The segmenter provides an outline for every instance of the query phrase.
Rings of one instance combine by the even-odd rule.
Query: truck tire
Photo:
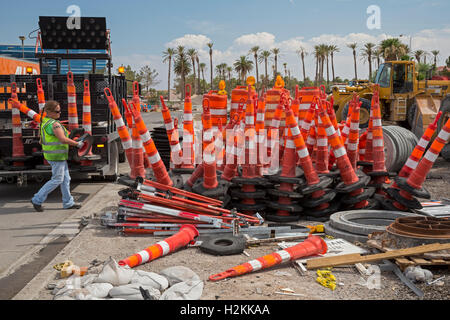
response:
[[[360,129],[364,129],[368,127],[369,122],[369,118],[371,106],[371,102],[368,100],[363,98],[359,98],[360,102],[362,102],[360,114],[360,118],[363,113],[367,112],[367,117],[363,117],[368,119],[366,120],[368,121],[360,122]],[[349,108],[349,103],[347,103],[344,107],[342,113],[342,120],[348,119],[347,118],[347,116]],[[363,108],[364,110],[364,111],[362,110]],[[362,120],[361,117],[360,120]]]

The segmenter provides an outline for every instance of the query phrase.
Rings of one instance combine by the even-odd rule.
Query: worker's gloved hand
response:
[[[77,147],[79,149],[81,149],[84,145],[84,141],[78,141],[77,144],[76,148]]]

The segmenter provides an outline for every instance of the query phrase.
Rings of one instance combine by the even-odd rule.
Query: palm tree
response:
[[[330,51],[330,47],[331,46],[327,45],[324,47],[324,51],[326,56],[327,72],[327,84],[328,86],[330,81],[329,76],[329,61]]]
[[[196,92],[196,79],[195,64],[196,58],[198,54],[196,49],[190,48],[192,49],[188,49],[187,54],[191,59],[193,71],[193,81],[194,85],[193,92]]]
[[[267,86],[268,76],[268,60],[272,52],[265,50],[263,51],[262,51],[259,57],[259,62],[264,62],[265,68],[265,81],[264,81],[266,86]]]
[[[276,78],[277,74],[277,64],[278,56],[280,52],[280,49],[278,48],[274,48],[270,51],[273,53],[274,57],[274,79]]]
[[[197,53],[196,57],[197,69],[198,74],[197,81],[198,82],[197,85],[197,92],[195,93],[200,94],[201,89],[200,88],[200,82],[201,84],[200,75],[200,68],[199,57]]]
[[[240,75],[240,79],[245,86],[245,84],[246,74],[252,70],[253,68],[253,63],[250,59],[249,61],[246,56],[240,56],[240,58],[234,62],[234,68],[236,72]]]
[[[415,58],[419,64],[420,62],[421,64],[421,59],[424,54],[424,51],[422,50],[416,50],[414,53]]]
[[[319,79],[319,71],[320,57],[321,57],[320,53],[320,49],[318,45],[317,45],[315,46],[314,47],[314,56],[316,60],[315,77],[315,86],[319,85],[318,84]]]
[[[335,45],[330,45],[329,49],[331,57],[332,73],[333,81],[334,83],[335,77],[334,60],[334,53],[335,53],[339,52],[339,48]]]
[[[206,64],[204,63],[200,63],[199,65],[202,75],[203,83],[206,83],[204,72],[206,67]],[[203,86],[202,90],[203,94],[205,92],[205,88]]]
[[[225,81],[225,73],[227,66],[225,63],[220,64],[216,65],[216,69],[215,69],[217,74],[218,74],[219,79],[224,79]]]
[[[362,57],[363,60],[367,59],[367,60],[369,64],[369,82],[372,76],[372,61],[376,45],[372,43],[366,43],[363,49],[361,49]]]
[[[427,64],[427,58],[429,55],[429,53],[425,51],[424,50],[424,55],[423,53],[424,59],[424,64]]]
[[[228,87],[231,87],[231,74],[233,70],[234,69],[230,66],[227,66],[226,69],[228,76]],[[230,92],[228,94],[230,97]]]
[[[186,54],[184,46],[178,46],[176,50],[176,58],[174,68],[175,73],[180,76],[181,80],[182,90],[181,88],[182,98],[183,100],[185,97],[185,76],[191,72],[191,65],[188,58],[187,54]]]
[[[355,80],[359,79],[358,78],[357,73],[357,66],[356,53],[357,43],[351,43],[346,46],[353,50],[354,64],[355,76]]]
[[[408,49],[406,45],[400,42],[401,41],[397,38],[392,38],[384,40],[383,40],[380,45],[382,55],[385,61],[393,61],[398,60],[408,52]]]
[[[163,61],[164,63],[168,61],[169,62],[168,75],[168,96],[167,100],[170,101],[170,84],[171,72],[171,68],[172,58],[173,58],[175,54],[175,50],[172,48],[167,48],[167,50],[163,52]]]
[[[376,58],[377,64],[377,69],[379,68],[380,64],[380,60],[382,56],[382,48],[379,46],[377,46],[374,51],[374,57]]]
[[[209,47],[210,64],[211,83],[210,84],[211,89],[209,90],[213,90],[213,66],[212,59],[213,49],[212,51],[213,43],[211,42],[209,43],[207,43],[208,49]]]
[[[302,63],[303,79],[304,85],[306,82],[306,77],[305,66],[304,59],[308,54],[304,48],[303,47],[299,47],[301,48],[295,52],[301,57]]]
[[[440,51],[436,50],[431,51],[432,55],[433,53],[434,59],[434,66],[437,66],[437,57],[440,53]]]
[[[256,84],[259,80],[258,65],[258,54],[260,50],[260,48],[259,46],[255,46],[251,48],[249,52],[251,54],[253,53],[254,58],[255,62],[256,78]]]

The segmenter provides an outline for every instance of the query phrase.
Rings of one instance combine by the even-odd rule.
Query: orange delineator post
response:
[[[122,99],[122,103],[124,107],[124,114],[126,118],[128,124],[128,128],[131,129],[132,133],[131,137],[132,139],[132,159],[130,164],[131,170],[129,175],[132,180],[139,176],[145,178],[144,155],[143,145],[138,131],[132,117],[132,113],[130,107],[127,103],[125,99]]]
[[[42,86],[42,82],[40,78],[38,78],[36,79],[37,89],[37,96],[38,100],[39,114],[41,114],[45,105],[45,94]]]
[[[194,141],[195,143],[194,135],[194,131],[192,109],[191,91],[191,87],[188,83],[186,86],[186,93],[184,103],[183,128],[183,148],[182,152],[183,158],[182,168],[190,169],[194,169],[195,160]]]
[[[300,258],[321,254],[325,254],[327,251],[327,245],[323,239],[314,235],[309,235],[306,240],[294,246],[269,254],[234,267],[218,274],[212,275],[209,278],[210,281],[215,281],[222,280],[227,278],[234,277],[264,269],[266,269],[292,260],[296,260]]]
[[[192,225],[182,225],[178,233],[163,240],[125,259],[119,261],[118,264],[121,266],[125,266],[127,265],[132,268],[150,261],[154,260],[177,250],[181,248],[186,246],[194,240],[199,234],[198,230]]]
[[[362,103],[358,103],[359,105],[354,106],[351,116],[350,130],[348,138],[347,151],[348,157],[352,166],[356,171],[357,167],[358,153],[359,137],[359,133],[360,111],[360,107]]]
[[[68,130],[71,131],[78,128],[79,127],[78,120],[77,106],[76,99],[76,88],[74,84],[73,78],[73,74],[70,70],[67,74],[67,85],[68,107]]]
[[[262,170],[265,164],[264,153],[265,131],[265,100],[263,95],[261,95],[258,100],[258,104],[257,109],[255,123],[256,136],[257,150],[257,156],[258,174],[260,175],[262,174]]]
[[[83,103],[83,109],[82,126],[85,130],[85,132],[90,134],[91,136],[92,134],[91,113],[91,100],[90,91],[89,80],[85,78],[84,82]]]
[[[37,123],[40,123],[41,121],[41,116],[33,110],[29,108],[23,104],[21,104],[18,100],[14,99],[10,99],[7,101],[13,105],[13,107],[20,109],[19,110],[19,111],[25,114],[30,118]]]
[[[316,140],[316,151],[315,156],[316,170],[318,174],[325,174],[329,173],[328,166],[329,161],[328,144],[328,139],[326,131],[324,126],[322,122],[318,117],[317,112],[315,118],[315,123],[317,123],[316,130],[317,139]]]
[[[126,157],[131,169],[133,168],[134,160],[133,161],[132,139],[129,133],[128,129],[123,120],[122,116],[109,88],[105,88],[104,91],[107,99],[109,103],[109,107],[115,123],[117,132],[118,132]]]
[[[22,128],[19,108],[16,107],[16,104],[13,104],[11,109],[12,119],[12,137],[13,135],[12,144],[12,158],[17,158],[25,156],[24,152],[24,148],[22,138]],[[17,86],[14,81],[11,85],[11,99],[18,100],[17,90]],[[13,161],[14,166],[23,166],[25,162],[21,161],[17,162]]]
[[[209,107],[209,103],[203,107],[203,112],[202,116],[203,120],[203,142],[204,146],[203,151],[203,165],[204,171],[203,178],[203,187],[207,189],[215,189],[218,185],[216,170],[216,161],[215,154],[214,137],[211,116]],[[205,103],[210,100],[205,99]]]
[[[164,99],[161,95],[160,99],[162,106],[162,112],[164,123],[166,130],[168,138],[171,151],[171,163],[175,168],[179,168],[181,165],[182,152],[181,147],[179,141],[179,137],[178,130],[175,129],[175,125],[168,108],[165,104]]]

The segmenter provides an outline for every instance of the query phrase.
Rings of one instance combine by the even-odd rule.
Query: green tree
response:
[[[421,58],[423,57],[424,53],[424,51],[422,50],[417,50],[414,52],[414,56],[417,62],[417,63],[421,63]]]
[[[197,69],[197,90],[196,94],[200,94],[201,90],[201,85],[200,87],[201,82],[200,75],[200,65],[199,56],[197,53],[196,57]]]
[[[210,90],[213,90],[213,60],[212,62],[213,49],[212,51],[213,43],[211,42],[209,43],[207,43],[208,49],[209,47],[210,64],[211,83],[211,86]]]
[[[333,81],[334,83],[335,79],[335,75],[334,60],[334,53],[335,53],[339,52],[339,48],[335,45],[330,45],[329,50],[331,58],[332,73]]]
[[[263,50],[265,51],[262,51],[259,57],[259,63],[264,62],[265,70],[265,74],[264,83],[267,88],[268,82],[268,60],[271,55],[271,52],[267,50]]]
[[[190,58],[192,63],[193,79],[193,89],[192,87],[194,94],[197,90],[196,89],[196,82],[195,63],[198,53],[196,49],[191,48],[187,50],[187,54]]]
[[[401,41],[397,38],[391,38],[389,39],[383,40],[380,44],[380,49],[383,57],[385,61],[393,61],[398,60],[403,56],[408,53],[409,49],[405,44],[401,43]]]
[[[178,46],[176,50],[176,54],[174,67],[174,71],[181,79],[182,88],[181,91],[181,99],[183,100],[185,97],[185,81],[186,75],[188,75],[191,71],[191,65],[185,50],[184,46]]]
[[[252,70],[253,68],[253,63],[250,59],[249,61],[246,56],[240,56],[240,58],[235,61],[233,65],[235,70],[240,76],[241,84],[242,82],[244,86],[245,84],[246,74]]]
[[[369,81],[371,80],[372,72],[372,62],[375,49],[376,45],[372,43],[367,43],[363,46],[365,47],[361,49],[361,52],[362,60],[365,61],[367,60],[369,65]]]
[[[356,53],[357,43],[352,43],[347,45],[348,48],[352,49],[353,53],[354,63],[355,79],[356,80],[358,79],[357,70],[357,55]]]
[[[168,96],[167,101],[171,102],[170,101],[170,86],[171,74],[172,64],[172,60],[175,54],[175,50],[172,48],[167,48],[166,51],[163,52],[163,61],[164,63],[168,62],[169,63],[168,70]]]
[[[301,48],[295,52],[300,56],[302,62],[303,80],[305,83],[306,81],[306,77],[305,64],[304,60],[305,58],[308,54],[304,48],[303,47],[299,47]]]
[[[274,77],[273,77],[275,80],[278,73],[277,65],[278,57],[280,53],[280,49],[278,48],[275,48],[271,49],[271,52],[274,56]]]
[[[206,82],[205,78],[205,74],[204,71],[205,73],[206,64],[204,63],[200,63],[199,65],[202,75],[203,84],[207,83]],[[202,93],[206,92],[205,91],[206,86],[204,84],[202,87]]]
[[[434,57],[434,66],[438,67],[437,66],[437,58],[440,53],[440,51],[436,50],[435,50],[431,51],[431,52]]]
[[[160,83],[161,82],[156,79],[159,75],[157,71],[155,69],[151,69],[150,66],[147,65],[142,67],[136,77],[136,80],[140,82],[144,86],[146,94],[147,93],[148,93],[151,87]]]
[[[255,63],[256,77],[256,84],[257,84],[259,80],[258,65],[258,54],[260,50],[260,48],[259,46],[255,46],[251,48],[249,52],[251,54],[253,54],[254,59]]]

